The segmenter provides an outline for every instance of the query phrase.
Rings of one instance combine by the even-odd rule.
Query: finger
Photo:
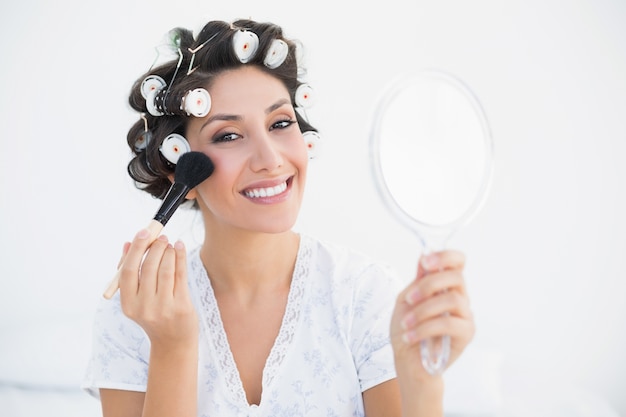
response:
[[[456,292],[446,292],[435,296],[417,305],[407,312],[405,314],[401,321],[402,328],[406,331],[415,328],[423,323],[436,318],[442,315],[447,314],[461,318],[467,319],[471,319],[472,315],[469,304],[468,298]]]
[[[159,269],[163,256],[168,244],[167,236],[161,236],[153,242],[146,254],[141,267],[139,286],[139,293],[146,295],[154,295],[157,291]]]
[[[401,339],[406,343],[410,345],[414,344],[422,340],[449,335],[454,341],[463,345],[467,343],[473,337],[474,331],[474,326],[473,321],[466,319],[453,316],[439,316],[439,317],[429,320],[414,328],[404,332]]]
[[[187,273],[187,266],[186,251],[184,243],[181,241],[177,241],[174,246],[176,257],[176,268],[174,294],[188,294]]]
[[[158,296],[164,298],[171,298],[173,294],[176,268],[176,256],[175,251],[171,244],[168,244],[165,249],[162,256],[158,270],[156,289]]]
[[[428,274],[426,277],[416,284],[419,292],[423,298],[427,298],[443,291],[457,291],[462,294],[466,294],[464,277],[461,272],[454,270],[445,270],[445,271]]]
[[[454,250],[443,250],[445,251],[434,252],[421,256],[420,259],[418,269],[418,276],[422,276],[430,272],[433,272],[450,269],[463,269],[465,265],[465,256],[462,252]]]
[[[120,290],[128,294],[136,294],[139,284],[139,271],[143,257],[151,242],[150,235],[150,231],[146,229],[143,229],[138,232],[129,246],[125,257],[120,269],[120,277],[119,282]]]
[[[440,292],[451,290],[455,290],[462,294],[466,294],[464,278],[459,271],[451,270],[427,274],[421,279],[412,283],[403,291],[402,295],[405,301],[410,305],[414,305]]]

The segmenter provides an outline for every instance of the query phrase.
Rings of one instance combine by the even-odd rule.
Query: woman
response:
[[[463,280],[464,256],[451,250],[421,258],[416,279],[403,290],[388,270],[349,250],[292,231],[304,194],[309,150],[316,142],[315,130],[303,117],[310,90],[300,79],[295,43],[285,38],[279,26],[242,19],[233,23],[209,22],[195,39],[188,30],[178,29],[171,32],[172,44],[181,57],[140,76],[131,93],[130,104],[143,116],[129,132],[128,141],[135,154],[128,171],[141,188],[162,199],[168,190],[180,147],[207,154],[216,166],[213,174],[186,195],[202,214],[206,238],[200,247],[187,252],[182,242],[169,243],[164,235],[152,243],[147,230],[139,231],[133,241],[124,245],[119,294],[101,304],[96,317],[93,354],[84,387],[101,399],[104,416],[354,416],[442,416],[443,383],[440,375],[429,375],[420,364],[419,340],[449,334],[452,341],[451,362],[455,360],[472,338],[473,324]]]

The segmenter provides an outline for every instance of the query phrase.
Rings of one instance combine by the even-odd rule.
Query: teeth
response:
[[[283,183],[273,187],[255,189],[247,190],[243,193],[249,198],[270,197],[279,194],[285,191],[287,187],[287,183],[283,181]]]

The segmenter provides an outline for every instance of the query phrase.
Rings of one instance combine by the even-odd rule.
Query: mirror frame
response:
[[[412,230],[418,229],[427,233],[431,236],[440,236],[446,240],[458,229],[469,222],[478,212],[486,200],[492,181],[495,163],[494,156],[494,147],[490,127],[483,108],[477,98],[464,82],[451,74],[438,69],[422,69],[407,72],[399,76],[384,89],[385,92],[377,102],[372,119],[373,123],[370,129],[369,148],[370,160],[375,183],[379,193],[387,207],[399,221]],[[433,225],[414,218],[402,208],[389,190],[380,159],[381,126],[385,115],[390,105],[406,87],[410,81],[417,77],[425,77],[440,82],[445,82],[461,93],[472,107],[482,129],[484,141],[485,163],[481,181],[481,185],[474,200],[458,218],[448,223]],[[425,237],[420,235],[423,245]]]

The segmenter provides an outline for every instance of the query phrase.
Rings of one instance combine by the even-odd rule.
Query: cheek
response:
[[[237,178],[240,173],[238,162],[233,160],[232,156],[227,157],[222,154],[204,152],[210,158],[214,165],[214,171],[210,177],[202,183],[198,190],[200,198],[204,200],[207,206],[212,206],[229,199],[227,196],[233,193]]]
[[[228,157],[218,154],[209,155],[214,164],[214,172],[207,182],[214,187],[222,189],[226,187],[228,188],[232,188],[236,181],[237,177],[241,171],[239,161],[234,160],[232,156]]]
[[[302,140],[300,148],[299,146],[298,159],[300,173],[303,178],[305,178],[309,162],[309,154],[308,149],[306,144]]]
[[[304,165],[305,169],[308,164],[309,158],[307,144],[301,134],[299,137],[294,139],[291,143],[289,152],[294,155],[294,159],[298,162],[299,165]]]

